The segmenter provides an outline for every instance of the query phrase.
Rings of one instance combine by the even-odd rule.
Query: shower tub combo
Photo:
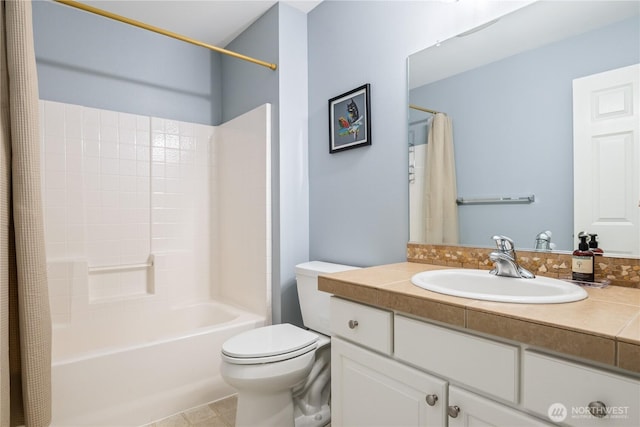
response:
[[[42,154],[44,163],[43,198],[50,302],[53,326],[52,355],[53,426],[140,426],[235,393],[219,376],[221,344],[236,334],[271,322],[271,107],[267,103],[218,126],[212,126],[40,100]]]
[[[53,390],[53,426],[140,426],[199,405],[233,394],[234,390],[224,383],[219,372],[221,346],[224,341],[240,332],[264,325],[264,318],[233,306],[217,302],[207,302],[175,309],[161,314],[161,318],[139,317],[139,321],[123,323],[122,335],[99,332],[107,329],[106,321],[90,324],[84,323],[73,330],[68,327],[54,328],[52,376]],[[119,319],[111,319],[110,330]]]

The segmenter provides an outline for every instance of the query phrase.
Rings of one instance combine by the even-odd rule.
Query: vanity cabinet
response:
[[[523,357],[523,407],[542,415],[548,415],[551,407],[560,421],[565,424],[575,426],[640,426],[640,381],[611,372],[587,366],[534,351],[526,350]]]
[[[392,426],[420,427],[425,426],[446,426],[446,402],[447,382],[404,365],[393,360],[334,337],[331,344],[332,370],[332,426],[357,427]]]
[[[448,402],[450,414],[448,422],[448,427],[494,426],[498,427],[511,426],[549,426],[551,425],[535,418],[524,413],[480,396],[476,394],[455,386],[450,386],[449,391]]]
[[[543,426],[560,425],[640,426],[640,382],[637,378],[596,368],[528,349],[522,345],[500,341],[339,298],[331,297],[332,359],[332,427],[368,426]]]

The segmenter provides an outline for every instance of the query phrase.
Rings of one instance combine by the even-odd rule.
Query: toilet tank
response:
[[[357,267],[318,261],[312,261],[296,265],[296,273],[297,287],[303,321],[304,325],[308,328],[315,331],[326,335],[330,335],[329,326],[329,301],[331,294],[317,290],[318,274],[331,273],[349,270],[358,269]]]

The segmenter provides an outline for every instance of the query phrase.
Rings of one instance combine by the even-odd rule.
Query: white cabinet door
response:
[[[353,345],[338,338],[332,338],[332,417],[331,426],[336,427],[391,427],[446,426],[446,394],[447,382],[403,365],[393,360]]]
[[[640,256],[640,64],[629,66],[573,80],[574,136],[574,232],[576,236],[581,231],[598,234],[601,248],[608,254],[622,254],[626,256]]]
[[[550,425],[538,419],[498,403],[482,397],[454,386],[450,386],[449,391],[449,427],[477,427],[494,426],[498,427],[511,426],[517,426],[521,427],[530,426],[550,426]]]
[[[531,351],[526,351],[524,356],[523,383],[523,403],[525,408],[542,415],[547,415],[564,424],[578,427],[587,426],[623,426],[636,427],[640,425],[640,380]]]

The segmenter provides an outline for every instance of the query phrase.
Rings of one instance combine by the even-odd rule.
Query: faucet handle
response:
[[[494,234],[493,239],[495,242],[498,249],[499,250],[503,252],[510,252],[514,250],[514,244],[513,240],[506,236],[500,235],[495,235]]]

